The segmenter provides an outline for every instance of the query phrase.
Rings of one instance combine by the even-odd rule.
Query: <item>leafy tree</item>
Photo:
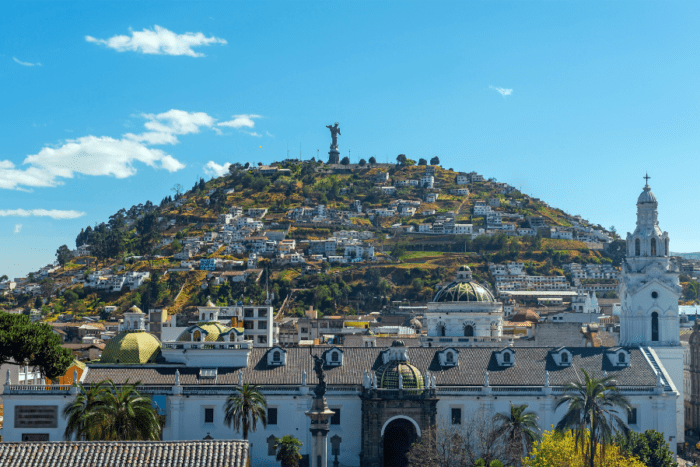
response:
[[[67,304],[71,304],[78,300],[78,296],[73,290],[69,289],[68,289],[63,292],[63,297],[66,303]]]
[[[440,160],[437,156],[430,159],[430,165],[438,165],[440,164]]]
[[[181,242],[177,239],[176,240],[175,238],[171,244],[172,251],[176,253],[182,250],[182,246]]]
[[[558,402],[556,408],[568,404],[567,412],[557,425],[556,430],[574,430],[575,438],[584,453],[585,440],[589,440],[589,452],[585,454],[590,467],[594,467],[597,446],[607,444],[612,440],[613,432],[616,428],[626,434],[629,430],[625,422],[615,413],[615,408],[621,408],[628,412],[631,408],[628,400],[619,392],[613,377],[609,376],[598,379],[581,369],[584,376],[584,383],[574,382],[567,385],[565,394]]]
[[[507,444],[513,449],[516,459],[520,456],[520,452],[526,455],[532,445],[539,437],[539,428],[537,424],[538,416],[533,412],[525,412],[528,406],[524,404],[520,405],[514,405],[510,403],[510,413],[506,414],[498,413],[494,416],[494,422],[498,427],[497,431],[507,439]]]
[[[173,186],[171,189],[175,194],[176,199],[180,198],[184,192],[184,186],[179,183],[178,183],[174,185]]]
[[[396,243],[392,245],[390,252],[391,256],[398,259],[399,258],[405,254],[406,250],[406,244],[404,243]]]
[[[396,159],[397,160],[397,164],[402,166],[405,165],[406,165],[408,159],[407,158],[405,154],[399,154]]]
[[[299,462],[302,458],[300,451],[302,444],[298,439],[290,435],[286,435],[281,438],[276,438],[275,448],[277,452],[276,455],[276,460],[280,462],[282,467],[297,467]]]
[[[588,463],[586,457],[582,455],[578,448],[580,435],[570,431],[560,432],[555,430],[543,434],[541,441],[536,443],[530,452],[529,457],[523,458],[523,465],[527,467],[558,467],[562,466],[573,467],[586,467]],[[629,457],[623,453],[619,447],[613,444],[607,445],[597,444],[595,452],[595,467],[645,467],[645,464],[635,457]],[[590,432],[586,429],[582,433],[582,438],[585,444],[590,437]]]
[[[9,280],[7,275],[4,275],[0,276],[0,282],[8,281]]]
[[[346,156],[339,162],[343,165],[349,165],[350,163],[350,159]]]
[[[619,446],[622,452],[630,456],[635,456],[648,467],[676,467],[677,465],[673,460],[673,455],[666,440],[664,438],[663,434],[655,430],[647,430],[643,433],[638,433],[631,430],[626,436],[620,432],[614,437],[615,444]]]
[[[366,160],[362,158],[363,159],[360,159],[359,164],[362,168],[363,167],[367,164]]]
[[[369,158],[369,163],[372,164],[376,164],[377,162],[376,163],[376,158],[373,156]]]
[[[57,250],[56,255],[58,263],[60,264],[62,268],[65,268],[65,264],[72,258],[72,254],[70,250],[66,245],[61,245]]]
[[[54,379],[65,374],[73,359],[72,353],[67,349],[61,348],[61,338],[53,332],[50,325],[39,323],[31,323],[29,317],[22,315],[17,315],[6,313],[0,313],[0,365],[4,363],[22,366],[36,367],[46,378]]]
[[[43,303],[41,297],[37,296],[35,299],[34,303],[34,307],[35,309],[39,309],[42,307]]]
[[[229,396],[225,404],[224,410],[225,414],[224,421],[227,425],[237,431],[242,431],[243,439],[247,440],[250,431],[256,432],[258,420],[262,423],[265,428],[267,425],[266,411],[267,405],[267,401],[259,390],[257,385],[244,384],[242,387],[235,387],[236,393]]]
[[[418,162],[418,165],[421,166],[426,166],[427,164],[427,160],[423,158],[420,158]]]

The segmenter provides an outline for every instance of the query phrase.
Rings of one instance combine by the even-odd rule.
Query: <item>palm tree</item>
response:
[[[128,381],[118,389],[112,382],[108,381],[109,389],[103,392],[102,402],[94,412],[95,419],[101,424],[102,440],[134,441],[139,440],[156,441],[160,439],[161,429],[161,424],[156,410],[153,406],[150,398],[142,396],[136,389],[141,383],[129,384]]]
[[[494,416],[493,420],[498,426],[497,431],[500,436],[505,436],[510,446],[513,446],[516,442],[519,447],[518,451],[523,450],[525,457],[534,442],[539,439],[539,428],[537,423],[538,417],[534,412],[526,412],[527,404],[517,405],[510,403],[510,414],[503,414],[499,413]],[[518,453],[516,457],[518,460],[521,456]]]
[[[290,435],[286,435],[281,438],[276,438],[275,448],[277,452],[276,456],[276,460],[281,462],[281,467],[298,467],[298,461],[302,459],[302,455],[300,453],[300,448],[302,444],[298,439]]]
[[[267,421],[266,412],[267,404],[266,400],[259,390],[257,385],[244,384],[240,387],[236,387],[236,394],[230,395],[227,400],[224,408],[225,416],[224,420],[227,426],[233,425],[233,430],[240,431],[242,428],[243,439],[247,441],[249,431],[256,431],[258,420],[262,422],[263,426],[267,427]]]
[[[105,390],[104,385],[107,381],[102,381],[86,390],[82,383],[77,382],[78,393],[74,401],[65,407],[63,411],[63,417],[68,419],[66,428],[64,434],[64,439],[70,441],[74,435],[77,440],[92,440],[99,439],[99,425],[95,419],[94,414],[95,410],[102,404],[102,397]]]
[[[613,432],[616,428],[626,435],[629,430],[625,422],[617,414],[616,408],[620,408],[629,413],[631,407],[629,402],[618,390],[616,382],[612,376],[608,376],[598,379],[588,374],[585,370],[581,369],[586,380],[582,383],[578,382],[570,383],[566,386],[566,393],[558,402],[556,408],[568,403],[568,410],[555,428],[560,431],[569,429],[575,431],[577,446],[580,439],[583,452],[587,428],[590,434],[590,448],[588,459],[590,467],[594,467],[596,450],[598,444],[610,442],[613,436]]]

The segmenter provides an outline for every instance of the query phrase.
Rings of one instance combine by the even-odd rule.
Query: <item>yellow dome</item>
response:
[[[206,331],[205,341],[208,342],[219,341],[223,341],[223,338],[220,338],[220,335],[230,330],[231,328],[216,322],[204,322],[190,327],[181,333],[177,340],[189,342],[192,338],[193,333],[197,332],[198,328]]]
[[[108,341],[100,359],[100,363],[120,363],[141,364],[154,362],[161,348],[161,343],[156,337],[144,331],[124,331]]]
[[[399,385],[399,373],[403,378],[403,388],[410,389],[408,388],[420,389],[424,389],[424,379],[419,369],[409,363],[404,361],[392,361],[380,367],[376,372],[379,387],[385,389],[398,389]]]

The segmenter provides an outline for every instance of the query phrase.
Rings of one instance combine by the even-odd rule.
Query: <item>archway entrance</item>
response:
[[[383,467],[405,467],[409,464],[406,455],[412,444],[417,440],[417,435],[415,427],[409,420],[403,419],[396,419],[389,424],[384,431],[383,441]]]

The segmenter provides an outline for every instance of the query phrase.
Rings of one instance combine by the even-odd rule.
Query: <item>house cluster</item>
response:
[[[474,172],[467,173],[461,172],[456,176],[456,184],[460,185],[464,185],[475,182],[483,182],[484,180],[483,176]]]
[[[104,269],[91,272],[86,276],[73,276],[72,284],[81,283],[86,288],[92,288],[109,292],[120,292],[126,288],[133,290],[141,286],[145,280],[150,277],[150,272],[144,271],[129,271],[123,274],[114,273],[111,269]]]
[[[326,261],[330,263],[341,263],[360,262],[367,259],[372,260],[375,258],[374,253],[374,247],[369,241],[374,237],[374,233],[370,231],[353,231],[344,230],[335,232],[332,237],[324,239],[304,240],[300,241],[300,245],[305,248],[310,259],[316,261]]]
[[[286,216],[288,219],[293,220],[297,223],[307,223],[315,225],[352,225],[351,218],[356,217],[362,212],[361,202],[355,200],[350,211],[330,208],[320,204],[315,206],[302,206],[289,211]]]
[[[572,289],[565,276],[534,276],[526,274],[524,263],[520,262],[509,262],[504,264],[489,264],[489,270],[494,278],[495,282],[496,291],[499,295],[505,291],[536,291],[540,292],[557,291],[567,291]]]
[[[424,234],[442,235],[449,234],[472,235],[473,231],[473,227],[472,224],[460,224],[455,222],[455,212],[449,212],[444,215],[438,215],[432,224],[425,223],[418,226],[418,232]]]

